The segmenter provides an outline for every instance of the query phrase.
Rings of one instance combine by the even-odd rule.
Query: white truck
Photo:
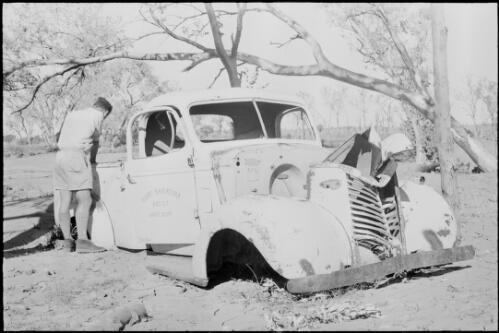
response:
[[[356,135],[335,151],[322,147],[318,132],[306,108],[297,98],[261,90],[234,88],[225,90],[171,93],[156,98],[130,119],[127,128],[127,147],[126,160],[98,164],[94,174],[95,207],[92,211],[89,233],[95,244],[111,249],[147,250],[147,266],[150,270],[205,287],[212,275],[226,262],[269,267],[287,281],[287,290],[293,293],[304,293],[340,287],[380,278],[386,275],[414,268],[446,264],[472,258],[475,250],[470,246],[458,247],[456,241],[456,220],[444,199],[428,186],[409,182],[399,185],[395,170],[383,173],[378,166],[389,165],[393,169],[387,149],[372,144],[365,135]],[[58,208],[58,194],[56,190],[54,208]]]

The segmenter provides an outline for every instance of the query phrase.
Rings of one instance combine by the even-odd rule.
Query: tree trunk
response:
[[[229,80],[231,87],[241,87],[241,80],[238,73],[237,69],[236,58],[232,59],[231,58],[231,63],[227,66],[224,65],[227,71],[229,78]]]
[[[497,158],[490,153],[486,151],[482,145],[471,134],[468,130],[461,125],[453,121],[452,133],[455,141],[468,155],[476,164],[482,171],[487,172],[492,172],[497,170]]]
[[[32,144],[32,140],[30,130],[28,130],[28,129],[25,122],[24,116],[21,114],[20,113],[21,124],[27,140],[28,145],[30,145]]]
[[[473,129],[473,135],[476,137],[480,136],[479,135],[478,131],[478,127],[476,119],[476,111],[474,111],[472,115]]]
[[[419,166],[425,165],[427,161],[426,155],[423,148],[423,143],[419,126],[417,116],[416,116],[412,114],[408,114],[414,133],[415,138],[416,164]]]
[[[219,57],[228,74],[229,80],[231,87],[241,87],[241,80],[238,73],[237,68],[237,48],[239,41],[237,43],[233,40],[233,49],[229,55],[225,49],[222,40],[222,35],[219,29],[221,25],[216,16],[212,4],[207,4],[206,2],[205,6],[209,20],[210,25],[212,32],[216,50]],[[238,34],[240,34],[241,28],[241,22],[238,22]],[[238,21],[242,18],[238,15]]]
[[[451,124],[447,67],[447,30],[445,23],[443,8],[444,4],[432,4],[432,31],[433,49],[434,87],[436,103],[435,124],[440,166],[441,180],[441,184],[443,195],[454,209],[459,208],[459,204],[457,188],[457,175],[453,164],[453,139],[451,131]],[[457,242],[461,239],[459,223],[458,221]]]

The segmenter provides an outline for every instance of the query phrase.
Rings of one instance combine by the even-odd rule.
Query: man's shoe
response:
[[[55,243],[55,249],[60,250],[64,252],[73,252],[75,249],[75,243],[73,239],[64,239],[60,240],[56,240]]]
[[[106,251],[106,249],[102,247],[97,246],[94,244],[89,240],[82,239],[78,239],[77,241],[76,239],[76,252],[81,253],[91,253],[102,252]]]

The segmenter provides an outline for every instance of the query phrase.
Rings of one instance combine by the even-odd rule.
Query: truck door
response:
[[[165,108],[139,114],[132,118],[127,128],[127,161],[123,167],[124,178],[122,191],[126,192],[124,206],[131,234],[130,239],[156,251],[175,254],[189,254],[197,237],[200,227],[197,215],[197,206],[194,169],[192,164],[193,152],[192,146],[187,137],[183,121],[173,109]]]

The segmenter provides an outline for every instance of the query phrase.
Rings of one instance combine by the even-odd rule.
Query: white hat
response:
[[[384,160],[394,154],[413,149],[413,146],[411,142],[404,134],[400,133],[396,133],[389,136],[382,141],[381,145],[382,155],[382,159]]]

